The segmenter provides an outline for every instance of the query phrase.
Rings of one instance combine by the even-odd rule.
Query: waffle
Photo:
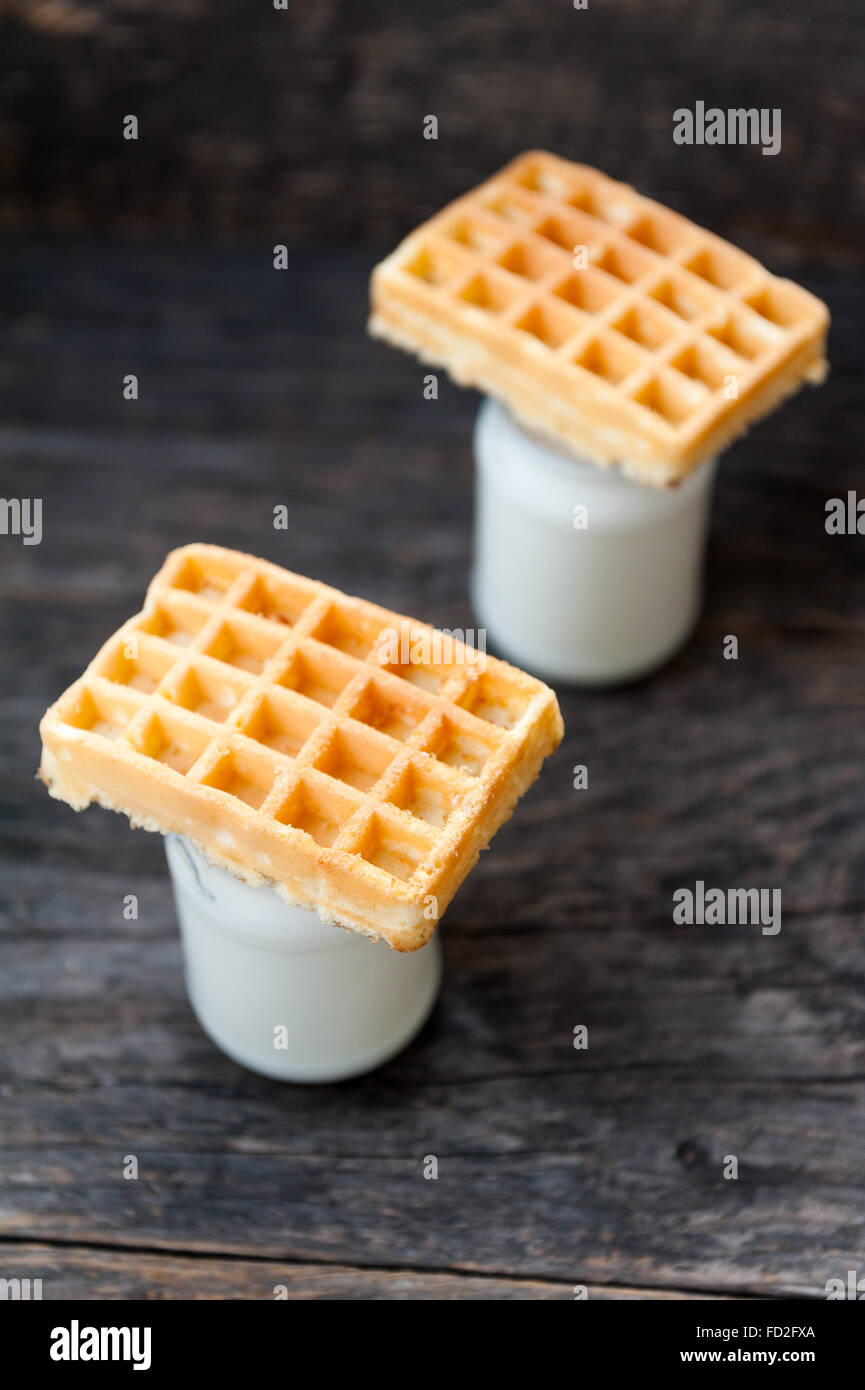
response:
[[[659,487],[676,483],[800,387],[824,379],[828,311],[821,301],[788,280],[775,278],[753,258],[673,212],[594,170],[542,152],[528,152],[415,230],[372,272],[370,332],[447,369],[456,381],[498,396],[522,423],[604,467],[618,462],[636,480]]]
[[[424,946],[455,891],[563,736],[555,694],[539,681],[424,625],[243,554],[202,544],[172,552],[148,589],[144,608],[109,639],[84,673],[45,714],[40,727],[44,747],[40,772],[51,794],[79,810],[93,801],[127,814],[134,825],[188,836],[213,861],[255,886],[269,880],[288,902],[315,909],[323,919],[386,940],[400,952]]]

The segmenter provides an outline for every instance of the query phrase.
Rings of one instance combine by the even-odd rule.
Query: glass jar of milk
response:
[[[182,936],[188,996],[203,1029],[224,1053],[247,1068],[274,1079],[305,1083],[334,1082],[370,1071],[401,1051],[423,1026],[437,998],[441,977],[441,946],[437,935],[421,950],[402,954],[360,933],[325,924],[312,910],[286,904],[270,884],[254,888],[213,864],[186,838],[169,834],[165,844]]]
[[[472,589],[475,611],[493,646],[513,662],[555,682],[596,685],[631,681],[664,664],[688,638],[700,609],[705,539],[716,461],[708,461],[675,488],[656,490],[628,479],[617,469],[604,470],[518,428],[503,406],[488,398],[481,406],[475,430],[476,482],[475,549]]]

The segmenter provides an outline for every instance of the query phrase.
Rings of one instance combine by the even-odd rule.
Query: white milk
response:
[[[437,997],[441,976],[441,949],[437,934],[423,949],[403,955],[360,934],[325,925],[313,911],[287,906],[272,887],[251,888],[224,870],[212,866],[186,839],[171,834],[164,840],[182,934],[189,998],[203,1028],[226,1054],[249,1069],[279,1080],[313,1083],[338,1081],[374,1069],[404,1048],[425,1022]]]
[[[663,664],[686,640],[699,613],[705,537],[716,461],[707,462],[677,488],[658,491],[627,479],[617,469],[603,470],[521,430],[499,404],[487,398],[481,406],[475,430],[476,480],[475,553],[472,588],[475,611],[492,644],[517,664],[553,681],[598,685],[632,680]],[[586,508],[586,529],[577,529],[578,507]]]

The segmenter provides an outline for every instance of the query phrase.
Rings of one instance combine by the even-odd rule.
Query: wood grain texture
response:
[[[0,712],[2,761],[0,1160],[0,1233],[7,1276],[46,1267],[65,1297],[251,1297],[289,1280],[293,1298],[568,1298],[578,1282],[621,1296],[821,1296],[827,1279],[864,1266],[862,1153],[865,1140],[865,868],[861,852],[864,679],[862,538],[825,536],[824,501],[860,485],[863,287],[844,276],[808,281],[833,307],[832,378],[761,425],[724,460],[713,517],[706,608],[693,642],[661,675],[616,693],[562,692],[566,742],[458,895],[445,920],[446,990],[421,1038],[378,1074],[333,1088],[287,1088],[241,1071],[208,1044],[187,1006],[161,842],[96,809],[77,817],[35,783],[38,715],[133,609],[168,547],[193,538],[241,547],[447,627],[466,625],[471,503],[470,423],[478,400],[442,381],[439,401],[424,401],[418,364],[364,338],[365,253],[298,252],[281,275],[257,252],[142,250],[90,244],[74,249],[8,244],[2,261],[6,314],[0,323],[0,493],[44,498],[44,542],[35,548],[5,536],[0,544],[0,639],[15,678]],[[673,927],[671,893],[695,881],[782,888],[782,933]],[[122,401],[124,372],[140,374],[141,400]],[[724,634],[739,635],[739,662],[721,659]],[[571,789],[574,763],[589,765],[589,791]],[[290,530],[273,531],[272,508],[289,504]],[[589,1026],[589,1051],[573,1051],[572,1028]],[[123,921],[122,898],[138,894],[139,920]],[[121,1177],[125,1154],[139,1156],[138,1181]],[[423,1157],[439,1156],[439,1180],[423,1180]],[[721,1177],[726,1154],[739,1157],[739,1181]]]
[[[216,1300],[293,1301],[573,1301],[578,1291],[559,1282],[345,1266],[279,1263],[271,1261],[133,1253],[83,1247],[0,1242],[0,1266],[20,1279],[42,1279],[42,1301]],[[578,1295],[592,1302],[647,1300],[658,1301],[704,1300],[706,1296],[675,1291],[594,1285],[582,1287]]]
[[[862,18],[856,0],[718,0],[696,5],[690,0],[592,0],[580,11],[568,0],[538,6],[525,0],[440,0],[436,5],[326,0],[276,11],[270,0],[251,6],[242,0],[153,0],[146,5],[107,0],[8,0],[0,29],[0,159],[9,179],[0,224],[13,231],[255,239],[259,243],[351,239],[384,247],[523,149],[541,146],[605,169],[771,260],[774,268],[835,265],[862,268],[865,221]],[[781,109],[782,152],[768,159],[752,146],[685,147],[673,144],[673,111],[700,101],[723,108]],[[139,119],[139,141],[123,141],[120,124],[127,113]],[[439,122],[439,140],[423,139],[423,121],[431,113]]]

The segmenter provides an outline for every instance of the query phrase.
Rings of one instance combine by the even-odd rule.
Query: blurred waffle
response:
[[[774,277],[755,259],[661,205],[592,169],[541,152],[528,152],[415,230],[372,272],[370,332],[443,367],[459,382],[500,398],[523,424],[603,466],[620,462],[626,474],[660,487],[677,482],[803,385],[824,379],[828,312],[823,302],[790,281]]]
[[[212,546],[194,545],[173,552],[150,585],[143,610],[109,639],[84,673],[47,712],[41,722],[43,779],[52,795],[80,810],[93,801],[127,814],[135,825],[188,836],[212,860],[254,885],[271,880],[287,901],[317,910],[322,918],[382,938],[402,952],[420,947],[495,831],[505,821],[563,735],[556,696],[540,682],[426,626],[254,558]]]

